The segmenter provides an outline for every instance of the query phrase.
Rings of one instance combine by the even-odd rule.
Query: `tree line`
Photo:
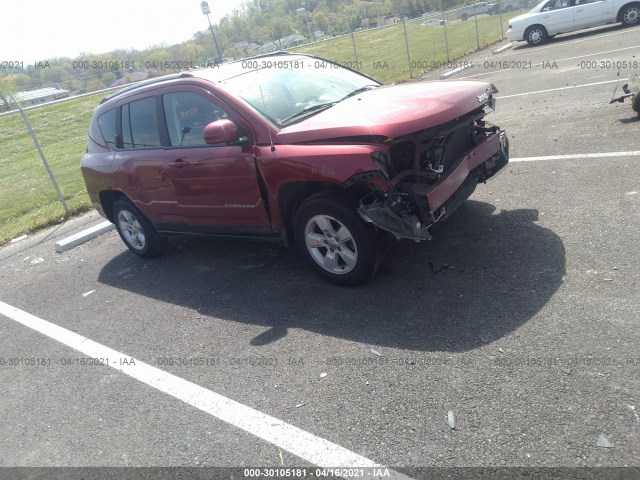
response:
[[[317,39],[316,35],[329,37],[343,34],[360,29],[362,19],[395,16],[402,18],[412,18],[427,12],[450,8],[460,0],[249,0],[239,9],[224,17],[215,27],[217,39],[226,59],[241,58],[256,54],[256,47],[266,44],[296,33],[305,36],[308,40]],[[6,92],[15,92],[47,87],[56,87],[75,93],[89,92],[109,87],[119,80],[124,83],[132,79],[134,72],[145,72],[147,77],[157,76],[200,65],[217,57],[214,43],[209,28],[195,33],[190,40],[174,45],[152,45],[143,50],[120,50],[99,54],[82,53],[74,59],[68,57],[52,58],[38,64],[0,70],[0,99],[6,104]]]

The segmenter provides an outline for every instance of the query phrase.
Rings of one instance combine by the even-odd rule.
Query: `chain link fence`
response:
[[[357,70],[385,83],[397,83],[418,77],[427,71],[444,67],[456,68],[462,64],[458,59],[495,43],[505,38],[509,19],[527,11],[535,6],[537,0],[501,0],[494,3],[481,2],[440,11],[433,11],[416,18],[390,16],[363,20],[361,28],[341,35],[288,49],[292,52],[315,55]]]

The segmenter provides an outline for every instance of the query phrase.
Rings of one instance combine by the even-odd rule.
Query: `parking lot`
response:
[[[496,112],[486,118],[508,130],[512,161],[501,175],[478,188],[469,201],[448,221],[436,227],[430,243],[392,242],[382,272],[362,288],[335,287],[313,274],[293,252],[275,245],[198,239],[172,241],[169,254],[150,262],[133,257],[114,231],[63,254],[54,253],[54,241],[95,220],[95,213],[0,250],[0,383],[1,389],[0,466],[236,466],[248,467],[372,465],[383,465],[416,479],[432,475],[414,467],[640,467],[640,253],[640,123],[628,103],[608,105],[619,78],[618,92],[631,70],[614,68],[619,61],[640,62],[639,30],[615,26],[559,37],[537,49],[521,43],[497,56],[485,51],[470,57],[476,65],[456,77],[494,82],[498,89]],[[88,364],[87,357],[107,357],[109,366]]]

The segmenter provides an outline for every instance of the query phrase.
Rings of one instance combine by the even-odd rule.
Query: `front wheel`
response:
[[[543,26],[539,25],[535,25],[528,28],[525,32],[525,39],[530,45],[534,46],[539,45],[543,43],[547,40],[548,36],[547,30]]]
[[[621,21],[624,26],[632,26],[640,24],[640,6],[635,4],[626,6],[620,15]]]
[[[137,255],[143,258],[152,258],[161,254],[164,249],[165,241],[157,232],[149,220],[127,199],[121,198],[116,201],[113,206],[114,222],[117,230],[121,238],[130,250]]]
[[[337,193],[316,195],[306,200],[296,212],[293,222],[296,243],[301,254],[320,276],[332,283],[344,286],[358,286],[374,276],[382,260],[383,245],[375,228],[362,220],[357,213],[357,202],[347,194]]]

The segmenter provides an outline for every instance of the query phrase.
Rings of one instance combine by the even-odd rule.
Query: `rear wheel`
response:
[[[535,25],[528,28],[525,32],[524,38],[530,45],[534,46],[539,45],[543,43],[547,40],[548,36],[547,30],[543,26],[539,25]]]
[[[121,238],[130,250],[137,255],[143,258],[150,258],[158,256],[163,252],[166,240],[158,234],[149,220],[128,199],[122,198],[116,201],[113,206],[114,218],[115,225]]]
[[[622,24],[626,26],[632,26],[640,24],[640,5],[636,4],[632,4],[625,7],[624,8],[621,13],[620,16]]]
[[[383,244],[376,229],[362,220],[357,213],[357,201],[349,195],[341,193],[313,195],[303,203],[296,213],[293,222],[296,243],[301,254],[320,276],[332,283],[344,286],[358,286],[374,276],[382,260]]]
[[[468,15],[465,13],[464,12],[461,16],[461,20],[463,21],[467,21],[468,19]]]

